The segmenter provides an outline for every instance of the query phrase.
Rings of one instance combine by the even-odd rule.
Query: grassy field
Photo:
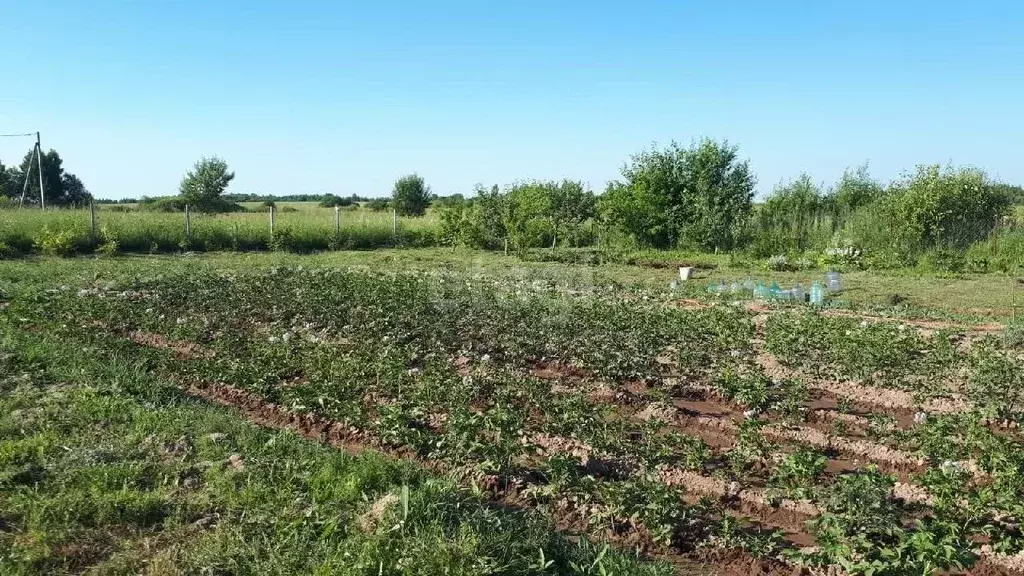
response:
[[[674,268],[629,265],[571,266],[476,252],[432,249],[298,255],[272,253],[0,261],[0,483],[0,570],[4,573],[101,573],[592,574],[785,574],[842,565],[848,574],[1024,573],[1024,507],[1023,366],[1002,297],[984,298],[985,280],[1012,288],[1013,278],[847,274],[842,304],[824,309],[713,297],[703,290],[709,279],[755,276],[754,270],[720,270],[671,290]],[[885,295],[895,291],[908,299],[894,308]]]
[[[192,214],[191,219],[191,237],[187,237],[184,214],[130,211],[124,212],[100,205],[97,210],[97,232],[93,237],[90,210],[52,210],[46,212],[0,208],[0,243],[18,252],[86,253],[105,245],[118,251],[129,253],[226,250],[245,251],[275,249],[300,252],[334,249],[360,249],[396,246],[431,246],[437,243],[437,218],[431,215],[415,218],[400,218],[396,236],[392,214],[361,209],[340,211],[340,230],[336,232],[334,210],[309,203],[293,203],[296,211],[287,211],[280,207],[275,217],[275,233],[271,234],[269,212],[252,212],[215,215]]]

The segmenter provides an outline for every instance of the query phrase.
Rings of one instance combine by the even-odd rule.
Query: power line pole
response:
[[[36,131],[36,145],[35,143],[38,169],[39,173],[40,195],[41,210],[45,210],[45,201],[44,184],[42,170],[41,147],[40,132]]]
[[[20,200],[19,207],[23,207],[27,193],[28,183],[31,177],[32,157],[34,155],[36,159],[37,167],[39,173],[40,195],[40,200],[41,208],[45,210],[45,196],[44,181],[42,171],[41,144],[40,131],[34,133],[36,140],[33,150],[29,153],[29,159],[24,177],[23,190]],[[0,134],[0,137],[32,137],[32,133],[24,134]]]

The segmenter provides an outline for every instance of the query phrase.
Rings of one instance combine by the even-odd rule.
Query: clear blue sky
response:
[[[1019,1],[703,2],[374,2],[146,1],[0,1],[0,132],[42,131],[44,148],[55,147],[96,196],[113,198],[174,193],[184,171],[201,155],[221,155],[238,172],[232,191],[277,194],[306,192],[387,195],[396,176],[417,170],[438,193],[470,193],[474,183],[506,183],[523,178],[574,178],[601,190],[631,154],[651,144],[707,136],[732,140],[752,163],[762,193],[803,171],[830,183],[847,167],[869,161],[873,173],[886,180],[919,163],[975,164],[999,179],[1024,183],[1024,7]],[[2,139],[0,157],[7,165],[20,158],[30,143]]]

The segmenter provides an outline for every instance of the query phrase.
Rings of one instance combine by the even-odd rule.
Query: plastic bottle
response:
[[[773,281],[768,290],[769,296],[772,300],[781,300],[782,298],[781,292],[782,292],[781,288],[777,282]]]
[[[733,294],[738,294],[741,290],[741,286],[737,281],[733,281],[730,286],[730,293]]]
[[[830,293],[837,293],[841,291],[840,276],[839,272],[833,271],[829,271],[826,275],[826,284],[827,288]]]
[[[803,287],[800,283],[796,283],[791,291],[792,298],[797,302],[802,304],[805,300],[805,292]]]
[[[821,305],[823,302],[824,293],[823,295],[823,288],[820,282],[814,281],[811,287],[810,294],[810,303],[813,305]]]
[[[719,284],[717,284],[713,282],[712,282],[708,284],[707,289],[706,289],[708,293],[713,294],[717,294],[719,291]]]
[[[756,287],[754,283],[750,278],[746,278],[742,283],[742,286],[745,291],[753,293]]]
[[[763,282],[758,281],[756,285],[753,290],[753,294],[755,299],[762,300],[766,298],[768,294],[768,290],[765,286]]]

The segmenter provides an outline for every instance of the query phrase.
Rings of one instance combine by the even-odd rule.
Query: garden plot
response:
[[[350,449],[371,446],[451,473],[504,504],[547,512],[565,529],[650,553],[718,562],[725,571],[736,563],[772,574],[839,566],[847,573],[891,574],[1011,570],[1020,563],[1024,456],[1017,423],[1023,410],[1020,361],[995,338],[980,337],[969,347],[957,346],[945,331],[927,333],[895,324],[808,313],[777,313],[761,323],[749,309],[718,305],[682,309],[641,297],[622,298],[614,289],[569,293],[542,284],[474,278],[458,273],[416,274],[381,271],[278,268],[235,274],[196,272],[117,283],[69,287],[13,303],[10,313],[31,330],[63,329],[98,348],[130,346],[151,357],[154,371],[194,395],[237,407],[256,422],[290,428]]]

